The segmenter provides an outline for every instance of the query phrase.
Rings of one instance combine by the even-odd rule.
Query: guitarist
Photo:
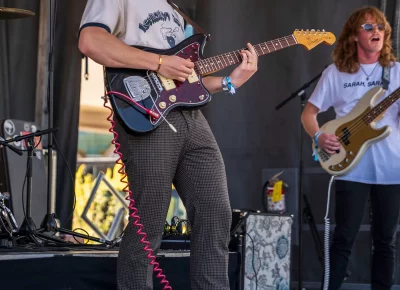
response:
[[[219,148],[207,122],[199,109],[178,109],[168,114],[167,120],[178,130],[175,134],[164,121],[157,129],[145,134],[135,134],[127,130],[122,122],[117,120],[118,141],[121,145],[121,151],[138,212],[152,249],[158,250],[171,195],[171,184],[174,184],[185,205],[192,227],[190,272],[192,289],[229,289],[228,273],[228,248],[231,214],[224,163]],[[184,20],[165,0],[88,0],[81,23],[79,45],[81,52],[100,64],[109,67],[142,69],[158,71],[164,77],[184,82],[188,78],[194,66],[191,61],[175,56],[159,55],[136,49],[131,45],[137,45],[161,49],[169,49],[184,40]],[[117,269],[117,277],[118,289],[152,289],[153,272],[140,241],[140,236],[136,234],[137,228],[130,224],[124,234],[119,253]],[[257,55],[253,47],[248,43],[248,50],[241,51],[242,61],[227,78],[209,76],[203,79],[205,87],[212,93],[223,90],[230,94],[234,94],[236,89],[242,86],[257,70]]]
[[[390,289],[393,283],[395,259],[395,235],[399,217],[400,201],[400,134],[399,119],[400,105],[398,101],[385,114],[384,118],[378,122],[377,127],[388,125],[392,128],[391,134],[385,139],[373,145],[367,150],[359,163],[347,174],[337,178],[336,187],[336,202],[335,215],[336,223],[331,250],[329,289],[339,289],[346,273],[348,261],[352,247],[361,223],[365,206],[370,194],[372,214],[373,257],[372,262],[372,289]],[[333,54],[333,63],[325,70],[302,115],[302,121],[305,129],[321,148],[331,155],[341,148],[337,136],[319,132],[319,126],[317,122],[317,114],[333,106],[337,117],[343,117],[351,111],[363,95],[373,87],[383,84],[383,67],[390,67],[390,82],[386,96],[392,92],[400,86],[400,64],[396,61],[392,51],[391,28],[383,13],[374,7],[365,7],[354,12],[344,26]]]

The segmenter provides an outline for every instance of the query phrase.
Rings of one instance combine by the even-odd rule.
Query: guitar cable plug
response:
[[[160,117],[168,124],[172,131],[175,131],[173,132],[177,133],[177,129],[170,123],[158,109],[153,99],[151,98],[153,102],[155,108],[157,109],[158,113],[152,110],[146,108],[128,96],[122,93],[114,91],[108,91],[110,92],[106,92],[106,94],[107,96],[111,94],[112,94],[129,102],[132,103],[137,106],[143,110],[149,115],[155,119],[159,119]],[[106,103],[106,98],[104,98],[104,99]],[[104,106],[108,108],[110,107]]]

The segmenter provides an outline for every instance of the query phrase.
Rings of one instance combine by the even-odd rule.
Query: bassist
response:
[[[387,125],[391,127],[391,134],[385,139],[372,145],[353,169],[346,174],[337,178],[336,185],[336,201],[335,216],[336,224],[331,249],[329,289],[339,289],[345,275],[351,250],[361,223],[365,206],[369,196],[371,201],[373,249],[372,270],[372,289],[392,289],[395,260],[395,235],[398,223],[400,204],[400,131],[399,122],[400,104],[398,100],[385,112],[384,117],[376,123],[378,128]],[[338,118],[345,116],[350,112],[365,93],[375,86],[382,84],[383,77],[382,72],[384,67],[390,67],[390,82],[385,97],[400,87],[400,64],[396,62],[392,51],[391,28],[382,12],[374,7],[365,7],[354,12],[344,26],[333,54],[333,63],[325,70],[302,115],[302,121],[305,129],[319,147],[332,156],[341,150],[338,135],[321,133],[317,120],[317,114],[333,107]]]

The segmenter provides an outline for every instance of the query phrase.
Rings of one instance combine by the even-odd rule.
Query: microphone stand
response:
[[[298,257],[298,289],[303,290],[302,281],[302,237],[303,215],[303,195],[304,197],[303,188],[303,172],[304,168],[303,161],[303,129],[300,121],[300,149],[299,172],[299,182],[298,211],[298,236],[299,240]],[[294,92],[286,99],[276,106],[276,110],[280,109],[284,106],[291,100],[295,98],[300,97],[301,101],[301,113],[303,112],[306,102],[306,95],[305,90],[312,84],[321,77],[323,70],[321,72]],[[312,215],[310,208],[307,208],[307,213]]]
[[[49,0],[49,35],[50,33],[49,40],[48,73],[48,92],[47,90],[48,98],[48,126],[50,129],[53,125],[53,98],[54,91],[53,87],[54,83],[54,62],[53,58],[54,50],[54,32],[55,28],[54,21],[56,11],[54,5],[55,5],[54,0]],[[54,232],[57,227],[55,216],[52,212],[52,185],[53,177],[52,179],[53,169],[53,135],[51,132],[48,137],[48,156],[47,163],[48,161],[47,176],[48,174],[47,183],[47,212],[43,220],[40,225],[43,230],[47,232]]]
[[[19,155],[23,155],[22,151],[12,146],[7,143],[22,141],[20,140],[25,140],[26,145],[28,154],[27,155],[27,162],[26,181],[27,187],[26,191],[27,195],[24,220],[18,230],[11,235],[16,236],[22,238],[26,237],[28,241],[33,242],[37,246],[42,246],[45,240],[49,240],[55,242],[63,242],[58,239],[54,237],[48,236],[40,232],[36,227],[31,216],[32,185],[32,157],[36,156],[35,149],[35,142],[34,138],[40,136],[51,133],[58,130],[56,129],[52,128],[25,135],[16,137],[8,140],[4,140],[0,141],[0,144],[6,146]]]
[[[106,241],[102,239],[82,234],[63,228],[58,227],[54,213],[52,213],[52,194],[51,196],[53,177],[52,179],[53,167],[53,135],[51,130],[48,137],[48,163],[47,176],[48,174],[47,183],[47,212],[38,230],[39,233],[53,232],[53,234],[57,232],[101,243],[108,245],[112,245],[113,241]],[[48,126],[53,127],[53,111],[54,89],[54,62],[53,58],[54,54],[54,40],[56,13],[57,0],[49,0],[49,34],[50,32],[49,41],[48,72]]]

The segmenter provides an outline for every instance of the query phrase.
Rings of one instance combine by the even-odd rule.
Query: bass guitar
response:
[[[117,115],[128,128],[134,132],[141,133],[148,132],[154,129],[164,120],[166,115],[174,108],[179,106],[186,107],[203,106],[211,100],[211,95],[202,83],[202,77],[216,72],[234,64],[238,64],[242,61],[240,50],[231,52],[208,58],[202,57],[207,35],[195,34],[169,50],[162,50],[144,47],[136,47],[143,50],[163,55],[176,55],[186,59],[190,59],[195,65],[191,75],[185,82],[181,82],[166,78],[154,71],[148,70],[125,69],[105,67],[105,83],[108,96]],[[335,36],[330,32],[310,30],[295,30],[292,35],[259,44],[254,46],[256,52],[259,56],[271,53],[298,44],[303,45],[308,51],[322,43],[332,45],[336,40]]]
[[[328,122],[320,128],[320,132],[331,134],[338,136],[341,148],[335,154],[331,155],[319,147],[316,151],[319,161],[323,169],[332,175],[342,175],[347,173],[358,163],[369,146],[387,137],[391,132],[390,126],[384,126],[380,128],[376,128],[376,122],[383,118],[384,112],[400,98],[400,87],[378,104],[376,105],[377,101],[384,95],[385,91],[382,87],[378,86],[368,91],[360,100],[351,112],[345,116]],[[315,148],[315,142],[312,147]]]

